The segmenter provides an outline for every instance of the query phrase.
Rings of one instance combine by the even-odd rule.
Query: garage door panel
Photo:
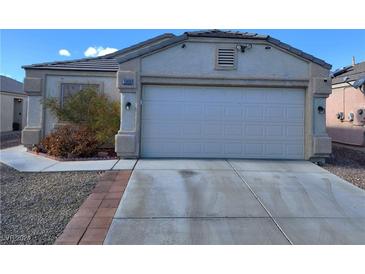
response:
[[[247,92],[245,98],[244,103],[255,104],[261,104],[266,102],[267,95],[267,91],[260,89],[258,89],[254,91],[256,92]]]
[[[258,158],[262,157],[264,149],[264,145],[261,143],[255,143],[247,144],[248,143],[244,144],[244,150],[245,154],[243,155],[247,155],[248,158],[252,157],[253,158]]]
[[[183,124],[182,125],[182,136],[189,136],[193,138],[201,138],[202,134],[202,124],[200,123],[185,123]]]
[[[271,144],[265,144],[264,147],[264,155],[268,155],[270,157],[282,157],[284,156],[285,146],[284,144],[278,143],[273,143]]]
[[[144,86],[142,97],[143,101],[142,114],[141,150],[142,156],[147,157],[243,158],[304,159],[304,90],[298,89],[236,88],[202,87]]]
[[[282,125],[267,125],[265,128],[265,137],[274,137],[275,139],[280,138],[285,138],[284,126]]]
[[[243,107],[245,110],[245,121],[252,122],[262,122],[264,119],[264,106],[260,105],[244,105]]]
[[[224,111],[224,120],[227,121],[242,121],[244,117],[244,110],[242,106],[242,105],[235,103],[237,104],[225,106]]]
[[[224,137],[228,139],[242,139],[243,133],[243,125],[241,124],[228,124],[224,125]]]
[[[292,106],[290,107],[286,107],[286,121],[289,122],[298,123],[302,123],[304,120],[304,107],[302,106]]]
[[[299,157],[304,154],[304,146],[302,145],[291,144],[287,144],[286,149],[287,149],[286,151],[287,155],[290,155],[294,157]]]
[[[144,107],[145,120],[146,119],[154,121],[156,120],[159,121],[181,121],[183,117],[183,107],[178,105],[176,106],[171,105],[171,103],[167,103],[155,102],[153,104],[149,104]]]
[[[149,138],[158,138],[162,135],[166,138],[180,138],[182,134],[181,133],[182,129],[179,127],[174,126],[175,124],[176,123],[160,122],[153,122],[151,121],[144,126],[142,130],[142,135],[146,136],[146,135],[151,137]]]
[[[199,143],[184,143],[182,149],[183,149],[182,153],[185,155],[199,155],[199,154],[203,153],[203,144]]]
[[[225,144],[224,149],[226,154],[236,155],[238,156],[242,154],[243,150],[243,144],[239,143],[227,143],[229,144]]]
[[[203,130],[202,133],[204,134],[201,136],[209,139],[223,138],[223,129],[222,131],[223,126],[222,124],[210,123],[204,123],[202,126]]]
[[[216,104],[212,104],[210,105],[206,104],[204,110],[204,120],[209,121],[219,121],[223,119],[224,110],[224,106]]]
[[[196,117],[202,117],[204,113],[204,105],[196,103],[191,103],[188,105],[183,105],[183,119],[186,120],[190,120],[195,121],[196,119]]]
[[[300,138],[304,135],[304,128],[302,126],[296,125],[288,125],[286,128],[286,135],[287,137]]]
[[[260,126],[262,125],[252,124],[248,124],[250,125],[246,125],[244,129],[244,138],[247,139],[255,139],[264,137],[264,127]]]
[[[278,121],[284,121],[285,119],[285,108],[284,108],[281,106],[267,106],[265,109],[265,115],[264,117],[267,121],[268,119],[272,120],[275,119]]]

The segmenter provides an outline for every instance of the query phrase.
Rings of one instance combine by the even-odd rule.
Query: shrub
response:
[[[119,128],[120,118],[120,103],[109,99],[106,95],[93,88],[87,88],[71,96],[64,102],[62,107],[58,99],[52,98],[46,99],[44,102],[45,107],[49,109],[60,121],[66,121],[76,125],[84,126],[93,133],[100,146],[102,145],[114,143],[114,136],[117,132]]]
[[[64,157],[68,158],[73,157],[88,157],[92,156],[96,153],[99,142],[97,140],[93,132],[85,126],[70,125],[66,125],[60,127],[56,129],[50,134],[43,139],[40,145],[47,153],[47,154],[59,157]]]

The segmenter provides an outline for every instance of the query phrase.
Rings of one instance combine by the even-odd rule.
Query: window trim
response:
[[[63,107],[64,101],[64,85],[98,85],[98,90],[99,92],[103,92],[103,87],[102,82],[60,82],[59,91],[60,89],[60,106]]]

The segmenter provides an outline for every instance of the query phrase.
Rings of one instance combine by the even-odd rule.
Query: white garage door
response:
[[[142,157],[231,158],[304,159],[304,89],[268,88],[243,88],[209,87],[169,86],[144,86],[142,97],[142,116],[141,151]]]

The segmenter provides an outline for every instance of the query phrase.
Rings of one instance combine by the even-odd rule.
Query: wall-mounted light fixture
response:
[[[181,46],[181,48],[185,48],[186,46],[186,44],[184,42]]]
[[[239,44],[235,47],[237,47],[237,50],[239,50],[243,53],[244,53],[246,49],[250,49],[252,48],[252,44]]]
[[[318,108],[317,109],[319,114],[324,114],[325,112],[325,108],[322,106],[318,106]]]
[[[131,102],[127,102],[125,105],[125,109],[128,110],[130,110],[131,106]]]

